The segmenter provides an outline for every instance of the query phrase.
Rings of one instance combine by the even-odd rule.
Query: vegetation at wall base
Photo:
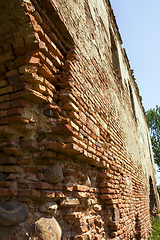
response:
[[[152,226],[153,230],[152,231],[152,236],[148,239],[151,240],[160,240],[160,218],[158,217],[154,217],[156,218],[152,218]]]
[[[150,109],[146,112],[147,118],[149,122],[149,125],[151,137],[153,151],[154,157],[155,162],[158,166],[160,169],[160,108],[157,104],[156,107],[152,109],[152,108]]]

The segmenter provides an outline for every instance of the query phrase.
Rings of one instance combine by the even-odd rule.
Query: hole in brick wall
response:
[[[50,117],[55,117],[55,114],[52,109],[46,109],[43,111],[43,115]]]
[[[115,71],[115,72],[120,79],[121,77],[121,73],[119,60],[119,56],[118,51],[114,38],[111,30],[110,29],[111,44],[112,59],[113,67]]]
[[[149,179],[150,191],[150,196],[149,194],[150,202],[150,212],[151,216],[155,216],[157,212],[157,206],[156,199],[154,191],[153,182],[151,177],[151,175]]]
[[[60,91],[60,86],[61,85],[57,84],[56,84],[55,88],[56,86],[56,91]]]
[[[132,107],[133,113],[135,120],[137,120],[136,115],[135,107],[133,94],[132,89],[130,84],[129,83],[129,88],[130,96]]]

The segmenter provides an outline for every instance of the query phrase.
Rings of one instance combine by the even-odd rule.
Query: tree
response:
[[[155,162],[158,166],[160,169],[160,108],[157,104],[156,107],[152,109],[149,109],[146,113],[149,123],[149,125],[151,137],[152,146],[153,150],[154,158]]]

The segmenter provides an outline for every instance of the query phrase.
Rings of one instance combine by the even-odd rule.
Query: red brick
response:
[[[0,36],[0,42],[4,42],[9,39],[13,39],[13,34],[10,32],[7,33]]]
[[[4,102],[6,103],[1,103],[0,106],[1,111],[3,109],[8,109],[10,106],[10,102]]]
[[[61,107],[57,105],[47,104],[45,107],[45,109],[52,109],[53,112],[61,112]]]
[[[56,194],[55,197],[58,198],[66,198],[67,194],[66,192],[64,195],[64,193],[60,191],[56,191],[55,194]]]
[[[31,141],[20,140],[22,141],[20,143],[21,147],[25,148],[29,148],[30,150],[34,150],[38,149],[38,143],[34,141],[29,140]]]
[[[21,96],[24,98],[29,99],[27,100],[32,101],[36,103],[44,103],[48,102],[48,101],[47,97],[40,93],[40,92],[30,89],[26,89],[26,90],[22,92]]]
[[[104,194],[99,196],[101,197],[99,198],[104,199],[112,199],[112,195],[106,194]]]
[[[0,121],[0,125],[5,125],[9,124],[8,118],[1,118]]]
[[[26,89],[32,89],[32,85],[25,82],[21,82],[14,84],[14,91],[18,91]]]
[[[74,235],[74,240],[85,240],[89,239],[88,236],[89,235],[76,235],[75,237]]]
[[[78,199],[70,198],[66,198],[67,199],[63,199],[61,202],[60,206],[65,207],[69,206],[68,207],[76,206],[80,204],[80,201]]]
[[[79,153],[83,153],[84,152],[83,148],[79,147],[77,144],[73,143],[67,143],[66,146],[66,150],[65,151],[66,153],[75,155]]]
[[[41,192],[37,190],[31,189],[24,189],[26,190],[22,189],[24,190],[18,190],[18,195],[17,193],[18,196],[27,197],[41,197]]]
[[[0,88],[5,87],[9,84],[8,83],[6,80],[0,80]]]
[[[12,192],[12,190],[8,188],[0,188],[0,195],[3,196],[16,196],[16,193]]]
[[[116,192],[116,190],[115,189],[105,188],[100,188],[100,193],[104,193],[115,194]]]
[[[23,92],[19,91],[17,92],[11,93],[10,95],[10,99],[11,101],[17,99],[21,98],[21,93]]]
[[[0,74],[6,72],[6,68],[5,65],[0,65]]]
[[[18,76],[19,74],[17,69],[12,69],[14,70],[10,70],[10,71],[6,73],[6,77],[9,78]]]
[[[18,173],[22,172],[22,168],[19,166],[0,166],[0,172],[13,173]]]
[[[98,235],[96,237],[95,235],[95,240],[101,240],[102,238],[102,236]]]
[[[13,52],[11,51],[4,54],[5,55],[0,55],[0,64],[5,62],[8,61],[13,60],[15,58]]]
[[[52,187],[53,190],[63,190],[63,185],[61,184],[55,184],[57,185],[53,184]]]
[[[53,198],[55,198],[55,192],[54,191],[50,191],[42,190],[42,197]]]
[[[23,107],[31,109],[33,108],[33,104],[28,102],[29,101],[27,101],[23,99],[17,99],[19,100],[15,100],[11,101],[10,106],[11,104],[11,108],[16,107]]]
[[[65,125],[59,125],[55,127],[51,128],[51,132],[55,134],[66,135],[72,135],[73,131],[72,127],[68,124],[63,124]]]
[[[34,182],[36,183],[32,183],[28,184],[30,185],[30,188],[39,189],[47,189],[52,190],[52,185],[48,183],[44,182]]]
[[[14,117],[9,117],[8,119],[8,123],[11,124],[18,124],[25,125],[29,123],[29,121],[26,117],[20,116],[12,116]]]
[[[12,48],[12,47],[10,43],[9,42],[5,42],[2,44],[3,52],[7,52],[13,49]]]
[[[79,227],[75,227],[74,230],[76,233],[83,233],[88,231],[88,227],[86,226],[77,226]]]
[[[36,167],[25,167],[25,173],[38,173],[39,171],[40,170]]]
[[[0,96],[0,103],[3,103],[9,101],[9,94],[4,95]]]
[[[0,188],[8,188],[12,186],[13,184],[11,182],[7,181],[2,181],[4,182],[0,182]]]
[[[84,192],[88,191],[88,187],[83,185],[77,185],[73,187],[73,190],[76,191],[84,191]]]
[[[19,141],[9,138],[6,139],[5,137],[4,139],[0,139],[0,147],[4,147],[3,148],[6,146],[16,146],[17,148],[18,142]]]
[[[37,73],[38,67],[26,64],[19,67],[19,73],[22,74],[33,73],[33,74]]]
[[[73,220],[82,218],[83,214],[82,212],[73,212],[75,213],[70,213],[63,216],[64,219],[67,220]]]
[[[4,158],[0,158],[0,164],[3,164],[1,165],[6,164],[4,165],[10,164],[14,164],[12,165],[17,164],[18,160],[17,158],[10,157],[6,157]]]
[[[41,156],[47,158],[55,158],[56,157],[56,153],[52,151],[42,151],[42,152]]]
[[[34,11],[32,14],[35,18],[38,23],[38,24],[42,24],[43,20],[40,15],[37,11]]]
[[[42,42],[35,42],[37,43],[30,44],[23,47],[19,48],[16,49],[15,52],[17,56],[21,56],[26,54],[33,53],[39,50],[46,49],[46,47],[44,43]]]
[[[40,165],[38,166],[42,165],[40,166],[47,165],[45,166],[52,165],[56,162],[52,159],[48,159],[40,158],[36,158],[38,159],[33,159],[34,166],[35,165],[37,166]]]
[[[78,60],[79,59],[77,54],[75,50],[74,49],[70,49],[72,50],[68,51],[66,56],[67,60],[76,60],[74,59]]]
[[[28,182],[24,182],[22,183],[17,183],[18,188],[23,189],[29,189],[29,183]]]
[[[8,69],[11,70],[13,69],[15,65],[13,61],[9,61],[11,62],[8,62],[5,64]]]
[[[9,86],[10,85],[14,85],[16,83],[20,82],[20,80],[19,75],[15,75],[15,76],[8,77]]]
[[[67,186],[67,185],[63,187],[64,190],[72,192],[73,190],[73,186]]]
[[[53,74],[48,67],[44,64],[42,65],[38,68],[38,73],[40,73],[44,78],[51,79],[53,78],[54,81],[55,76],[54,78]],[[55,71],[56,73],[56,68]]]
[[[42,28],[45,33],[50,33],[50,28],[43,20],[43,23],[41,25]]]
[[[0,135],[10,136],[11,135],[22,135],[20,133],[7,125],[3,125],[5,126],[0,126]]]
[[[13,42],[12,44],[15,49],[22,46],[24,43],[24,42],[23,38],[19,38],[19,39]]]
[[[20,149],[16,148],[10,148],[12,147],[8,148],[4,148],[4,153],[6,153],[8,155],[18,157],[23,156],[24,152]]]
[[[11,181],[15,181],[17,178],[15,173],[11,174],[13,173],[9,174],[6,180]]]
[[[65,147],[66,149],[66,144],[58,142],[50,142],[46,143],[45,147],[46,145],[46,149],[51,149],[55,151],[64,151]]]
[[[27,55],[20,57],[15,60],[15,66],[17,67],[21,66],[25,64],[33,65],[34,66],[38,66],[40,62],[40,59],[38,58]]]
[[[38,178],[40,181],[44,180],[44,174],[42,173],[38,173]]]
[[[89,197],[89,193],[85,192],[74,192],[74,194],[73,194],[75,198],[88,198]]]
[[[31,161],[31,159],[29,158],[21,158],[18,160],[18,164],[23,165],[29,165]],[[23,151],[19,149],[17,150],[21,151],[23,154]],[[22,155],[21,154],[21,156],[22,156]]]
[[[12,108],[8,110],[8,116],[17,115],[22,115],[23,113],[23,109],[19,108]]]
[[[4,111],[0,111],[0,118],[5,117],[8,115],[7,112],[7,110],[2,110]]]

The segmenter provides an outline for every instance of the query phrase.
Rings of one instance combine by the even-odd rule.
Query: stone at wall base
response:
[[[54,217],[50,218],[45,218],[41,217],[38,221],[35,222],[35,232],[34,237],[35,237],[42,240],[48,240],[46,239],[55,240],[61,240],[61,238],[62,232],[60,227],[58,223],[55,219]]]
[[[3,226],[13,226],[18,224],[19,223],[23,222],[25,220],[28,208],[26,204],[19,202],[7,202],[0,204],[0,225]]]

